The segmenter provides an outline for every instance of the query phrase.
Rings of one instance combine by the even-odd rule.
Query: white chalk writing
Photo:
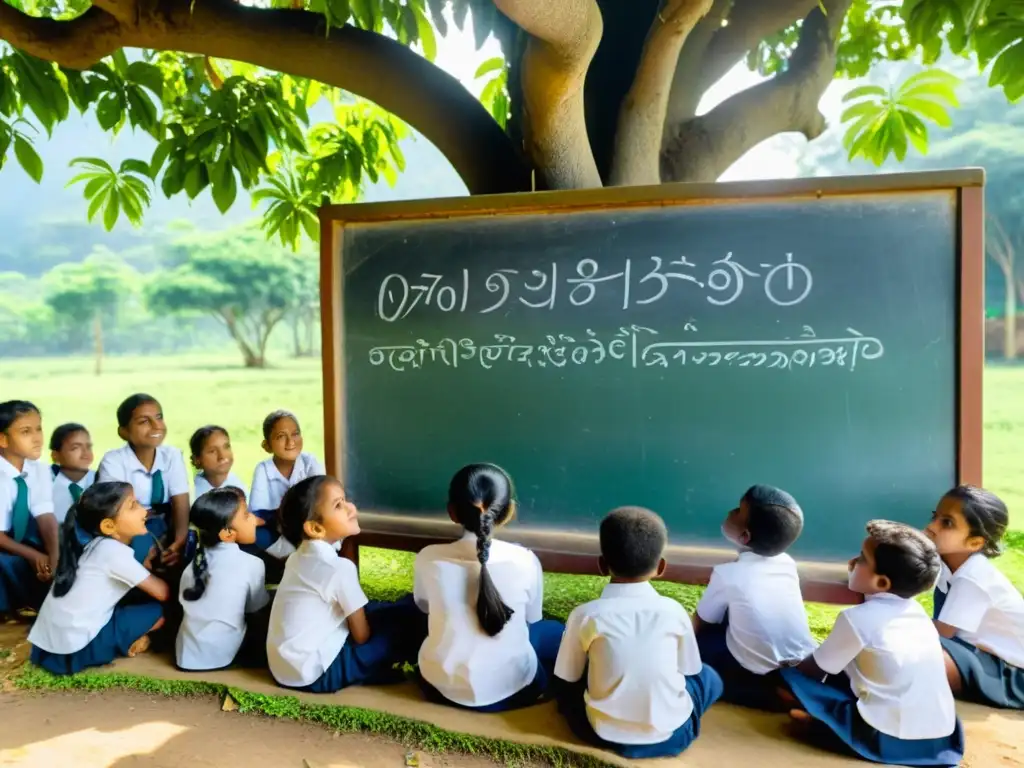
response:
[[[685,340],[661,341],[659,331],[643,326],[632,325],[620,328],[611,338],[603,339],[590,328],[579,334],[560,333],[547,335],[538,343],[528,343],[507,334],[495,334],[492,340],[481,343],[469,338],[446,338],[434,343],[419,338],[412,344],[373,347],[368,354],[372,366],[385,366],[395,371],[418,369],[433,364],[455,368],[474,364],[489,369],[501,364],[519,364],[527,367],[554,368],[619,361],[633,368],[727,367],[789,370],[819,368],[842,368],[852,372],[860,361],[871,361],[883,357],[885,347],[878,338],[867,336],[852,328],[846,328],[846,335],[820,339],[809,326],[803,326],[800,337],[793,339],[717,341]],[[692,320],[684,326],[684,332],[697,332]]]
[[[498,268],[471,273],[470,268],[463,269],[455,276],[424,272],[412,278],[396,272],[388,275],[380,283],[377,300],[377,316],[387,322],[398,322],[414,311],[434,310],[446,313],[470,311],[487,314],[519,305],[531,309],[552,309],[562,301],[575,308],[586,307],[604,291],[615,290],[622,309],[653,304],[665,299],[673,285],[687,285],[704,292],[706,302],[722,308],[739,300],[753,280],[761,280],[760,289],[768,301],[781,308],[799,305],[811,294],[813,278],[810,268],[794,260],[793,253],[786,253],[784,261],[778,264],[759,263],[760,272],[744,265],[730,252],[706,266],[703,279],[697,265],[684,256],[667,258],[653,255],[645,259],[625,258],[620,268],[605,269],[593,258],[580,259],[568,276],[560,276],[558,263],[549,262],[546,267],[531,269]]]

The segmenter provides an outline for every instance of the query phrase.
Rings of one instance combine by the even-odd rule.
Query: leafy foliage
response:
[[[888,90],[878,85],[865,85],[852,89],[843,99],[848,105],[840,120],[850,124],[842,141],[850,159],[861,156],[880,166],[891,153],[902,163],[910,144],[922,154],[927,152],[929,139],[927,127],[922,117],[947,128],[953,123],[946,106],[955,107],[959,105],[955,89],[960,83],[959,78],[940,69],[933,68],[910,76],[900,87]]]
[[[485,79],[485,84],[480,96],[481,103],[485,106],[502,128],[506,128],[510,116],[511,104],[508,91],[508,69],[505,60],[501,57],[494,57],[483,62],[476,71],[474,77],[478,80]]]
[[[70,165],[87,169],[69,182],[68,186],[84,182],[84,196],[90,203],[87,215],[90,223],[99,211],[103,209],[103,221],[106,231],[112,229],[122,211],[134,227],[141,227],[144,209],[151,203],[150,178],[150,169],[147,164],[137,160],[125,160],[117,171],[101,158],[76,158]]]

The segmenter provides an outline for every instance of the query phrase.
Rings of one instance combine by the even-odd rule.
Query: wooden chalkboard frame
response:
[[[326,206],[320,209],[321,239],[321,296],[326,466],[330,474],[345,478],[345,397],[343,232],[346,225],[485,216],[492,217],[675,206],[699,206],[738,201],[774,201],[931,191],[955,192],[958,209],[958,363],[957,466],[959,482],[980,484],[982,476],[982,377],[984,361],[984,169],[972,168],[936,172],[703,184],[675,184],[576,191],[528,193],[384,203]],[[359,544],[416,552],[429,544],[455,539],[459,531],[452,523],[378,514],[361,509],[362,534],[346,542],[345,553],[358,562]],[[579,574],[596,574],[597,537],[553,531],[518,530],[512,527],[502,537],[528,545],[537,553],[547,571]],[[861,597],[847,590],[845,565],[800,562],[805,600],[848,604]],[[671,547],[667,555],[670,564],[665,578],[682,583],[707,584],[712,565],[730,558],[729,550]]]

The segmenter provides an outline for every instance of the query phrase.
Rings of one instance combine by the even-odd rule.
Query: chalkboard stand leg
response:
[[[356,566],[358,571],[359,563],[359,549],[358,536],[345,539],[342,544],[340,555],[352,561]]]

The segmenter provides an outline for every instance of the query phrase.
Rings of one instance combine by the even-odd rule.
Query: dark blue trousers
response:
[[[714,668],[721,678],[724,688],[721,700],[736,705],[769,711],[780,711],[784,709],[781,704],[776,689],[785,686],[777,670],[763,675],[756,674],[743,667],[734,657],[728,647],[726,639],[728,624],[727,617],[721,624],[702,624],[697,640],[701,658],[704,663]]]
[[[490,713],[509,711],[534,705],[543,700],[549,689],[560,644],[565,628],[562,623],[554,620],[542,620],[528,626],[530,643],[538,657],[538,666],[534,679],[523,689],[501,701],[478,707],[469,707],[450,701],[418,674],[418,681],[425,696],[429,701],[479,712]]]
[[[396,666],[415,661],[420,646],[426,636],[426,616],[416,607],[411,594],[393,603],[372,601],[364,608],[372,635],[366,643],[358,644],[349,638],[333,662],[315,682],[303,689],[314,693],[332,693],[352,685],[386,684],[404,681],[404,672]]]
[[[558,707],[576,737],[585,743],[616,753],[628,759],[641,759],[679,756],[699,736],[702,716],[721,696],[723,688],[721,679],[714,669],[705,664],[697,675],[686,676],[686,687],[693,704],[692,715],[666,740],[656,744],[639,745],[635,744],[619,744],[607,741],[596,734],[587,716],[584,695],[587,685],[587,670],[576,684],[559,681]]]
[[[38,579],[34,566],[27,560],[19,555],[0,551],[0,613],[7,613],[27,608],[38,612],[49,590],[50,582],[43,582]],[[30,521],[23,544],[45,554],[45,550],[34,516]]]

